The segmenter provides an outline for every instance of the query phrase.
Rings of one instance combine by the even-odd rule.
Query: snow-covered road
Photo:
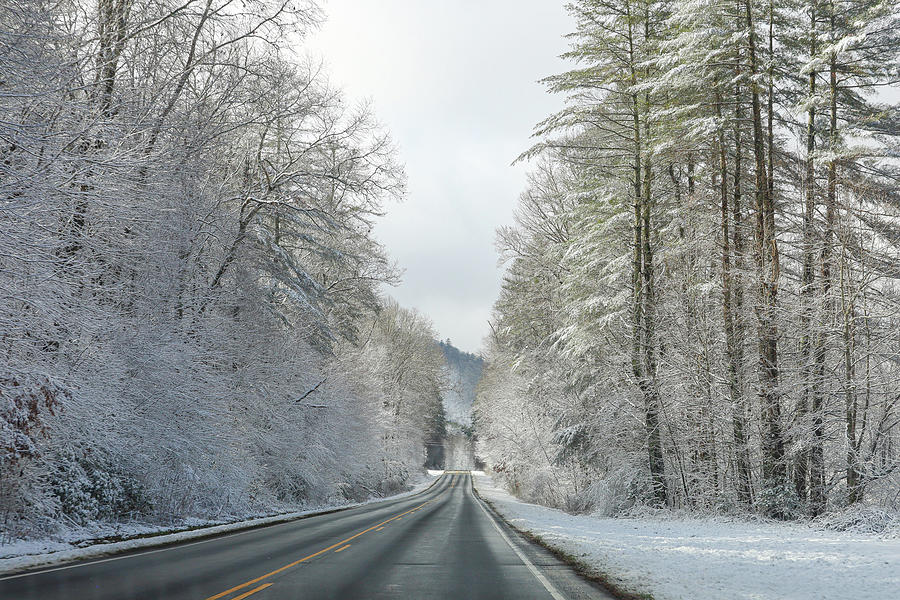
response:
[[[828,531],[797,524],[736,522],[723,519],[692,519],[606,518],[570,515],[560,511],[522,502],[495,486],[489,476],[475,477],[475,487],[512,525],[541,537],[544,541],[573,555],[605,574],[612,583],[631,592],[651,594],[655,600],[883,600],[900,599],[900,539],[887,539],[877,536]]]

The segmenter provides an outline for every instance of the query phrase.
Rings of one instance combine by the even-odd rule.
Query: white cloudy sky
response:
[[[408,195],[402,204],[390,206],[376,233],[405,271],[401,287],[389,290],[403,305],[417,308],[432,320],[439,336],[470,352],[478,350],[488,330],[487,321],[501,282],[494,245],[494,228],[511,221],[512,209],[525,184],[526,166],[509,164],[528,146],[532,126],[561,106],[561,99],[549,96],[536,80],[564,69],[564,63],[556,57],[567,49],[563,35],[573,28],[560,0],[326,0],[323,5],[329,19],[305,45],[315,55],[324,56],[332,81],[344,88],[351,98],[372,100],[377,116],[396,140],[408,177]]]

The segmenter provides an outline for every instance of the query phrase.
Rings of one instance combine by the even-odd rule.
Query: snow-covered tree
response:
[[[568,108],[537,125],[538,142],[526,156],[542,156],[528,191],[522,196],[516,226],[497,232],[501,254],[508,260],[508,272],[497,303],[486,377],[476,402],[482,453],[508,473],[509,465],[541,464],[560,489],[612,510],[636,502],[705,508],[741,507],[788,519],[865,500],[894,502],[885,490],[897,482],[896,353],[888,347],[896,310],[896,172],[897,108],[884,103],[878,89],[897,83],[897,7],[885,2],[759,2],[753,1],[617,2],[584,0],[569,5],[577,23],[568,57],[578,68],[548,79],[551,91],[567,94]],[[520,417],[537,408],[542,441],[538,446],[524,444]],[[520,468],[510,483],[528,491],[530,472]],[[587,474],[581,482],[571,469],[572,460]],[[567,504],[549,491],[543,501]]]

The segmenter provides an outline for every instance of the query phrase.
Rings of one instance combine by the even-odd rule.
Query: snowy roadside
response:
[[[99,530],[95,537],[117,537],[128,538],[116,542],[85,545],[85,541],[77,539],[16,541],[10,544],[0,544],[0,577],[25,570],[56,565],[83,559],[105,557],[136,549],[149,548],[200,539],[262,526],[283,523],[322,513],[351,508],[391,499],[399,499],[419,493],[434,484],[444,471],[429,471],[408,491],[382,498],[378,497],[357,503],[329,506],[323,506],[301,511],[283,513],[224,523],[198,521],[185,523],[181,528],[134,524],[114,526]]]
[[[821,530],[802,524],[754,523],[707,519],[608,518],[570,515],[561,511],[523,502],[497,487],[487,475],[473,477],[477,491],[508,521],[517,528],[539,537],[547,544],[574,556],[600,573],[613,585],[629,592],[650,595],[656,600],[744,599],[749,600],[884,600],[897,597],[900,589],[900,539],[884,539],[879,536]]]

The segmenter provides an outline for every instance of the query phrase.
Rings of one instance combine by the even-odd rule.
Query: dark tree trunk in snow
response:
[[[759,393],[763,424],[762,438],[763,478],[765,487],[776,492],[782,490],[786,481],[785,453],[781,422],[781,403],[779,386],[778,331],[776,317],[778,284],[780,276],[779,252],[775,232],[775,210],[768,173],[767,142],[764,130],[760,94],[757,81],[750,81],[753,135],[753,148],[755,163],[755,210],[756,214],[755,245],[759,300],[757,308],[760,389]],[[755,23],[750,0],[745,0],[746,25],[749,30],[749,70],[751,78],[755,80],[760,71],[756,45]],[[779,508],[772,508],[773,516],[784,517]]]

